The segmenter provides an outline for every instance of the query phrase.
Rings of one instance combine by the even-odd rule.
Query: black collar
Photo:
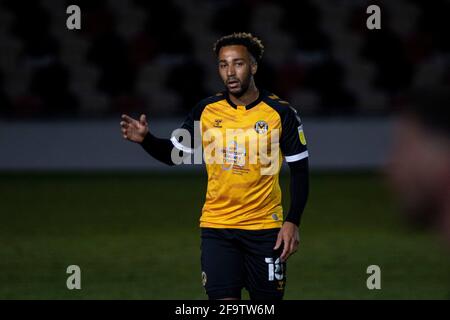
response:
[[[264,90],[259,90],[259,93],[258,98],[249,104],[245,106],[245,109],[248,110],[252,108],[257,105],[263,100],[266,93]],[[237,109],[237,105],[232,102],[229,96],[229,94],[227,90],[225,90],[224,94],[228,103],[234,108]]]

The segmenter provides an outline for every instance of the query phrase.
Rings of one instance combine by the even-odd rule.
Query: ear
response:
[[[251,71],[252,75],[255,75],[257,71],[258,66],[257,62],[252,62],[251,65]]]

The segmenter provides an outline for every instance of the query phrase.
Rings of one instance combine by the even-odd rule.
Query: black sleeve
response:
[[[282,127],[280,141],[280,148],[287,162],[293,162],[301,160],[308,157],[308,153],[305,136],[303,130],[303,125],[299,116],[296,110],[292,106],[284,109],[281,115]]]
[[[299,226],[302,214],[306,205],[307,200],[309,192],[309,168],[308,157],[298,161],[291,162],[287,162],[290,168],[290,208],[285,220],[293,223]]]
[[[199,103],[190,111],[184,121],[181,125],[179,129],[185,130],[188,132],[180,133],[177,129],[173,133],[171,139],[172,144],[179,150],[184,152],[186,154],[192,154],[197,147],[201,144],[200,127],[200,117],[203,110],[205,106],[201,103]],[[183,133],[185,138],[188,133],[188,139],[182,138]]]
[[[145,151],[153,157],[158,160],[170,166],[175,165],[171,158],[172,150],[174,146],[173,146],[172,142],[168,139],[161,139],[156,137],[149,132],[148,132],[141,144]]]
[[[197,129],[196,122],[199,121],[201,113],[204,107],[200,102],[199,104],[190,111],[179,129],[187,130],[189,137],[188,139],[183,139],[182,134],[177,130],[174,131],[170,139],[161,139],[156,137],[149,132],[148,133],[141,144],[145,151],[158,160],[168,165],[172,166],[176,164],[172,159],[172,151],[174,148],[178,149],[180,158],[184,158],[190,156],[193,152],[198,142],[193,138],[200,135],[196,134],[196,129]],[[199,127],[199,123],[197,123]]]

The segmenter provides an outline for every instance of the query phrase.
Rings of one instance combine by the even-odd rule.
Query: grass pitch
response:
[[[165,175],[148,173],[142,174],[99,173],[85,174],[4,174],[0,178],[0,299],[205,299],[200,273],[200,244],[198,222],[206,188],[206,175],[188,174]],[[302,221],[300,251],[289,260],[286,299],[450,299],[450,253],[440,246],[438,239],[429,234],[410,230],[400,218],[380,177],[371,173],[322,174],[312,174],[310,198]],[[66,268],[70,265],[80,265],[82,274],[81,289],[71,291],[66,288]],[[368,290],[366,286],[366,268],[373,264],[380,266],[382,271],[381,290]],[[281,183],[284,193],[284,204],[288,203],[288,177],[282,176]]]

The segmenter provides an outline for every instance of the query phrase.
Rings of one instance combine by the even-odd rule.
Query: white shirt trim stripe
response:
[[[192,154],[195,151],[192,149],[184,146],[174,137],[173,136],[170,140],[174,146],[176,148],[186,153]]]
[[[308,151],[304,151],[304,152],[294,155],[290,156],[285,156],[286,161],[289,162],[293,162],[301,160],[309,156]]]

